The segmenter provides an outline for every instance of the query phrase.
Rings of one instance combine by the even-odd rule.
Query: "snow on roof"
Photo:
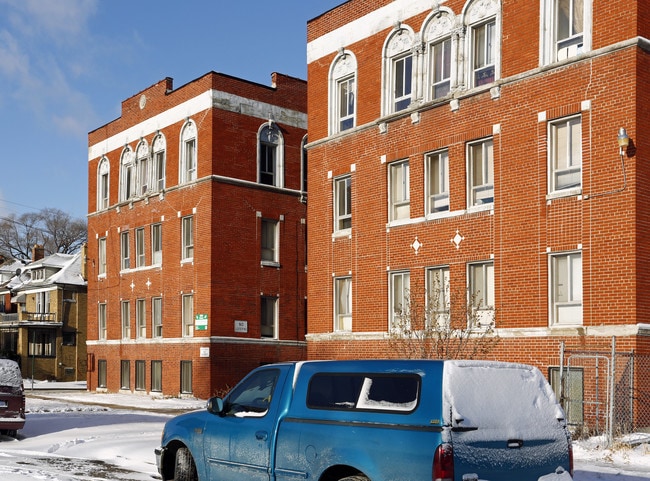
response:
[[[81,270],[81,251],[76,254],[64,254],[56,253],[37,261],[31,263],[23,267],[21,274],[14,277],[6,286],[14,292],[25,291],[35,288],[41,288],[61,284],[83,286],[87,286],[87,281],[82,277]],[[40,268],[56,269],[55,273],[44,279],[34,280],[32,272]]]

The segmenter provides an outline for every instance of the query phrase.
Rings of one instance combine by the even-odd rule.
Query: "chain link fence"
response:
[[[611,352],[597,351],[565,350],[561,346],[560,359],[560,368],[555,372],[551,372],[551,381],[565,410],[569,426],[577,437],[596,435],[606,435],[610,443],[615,436],[636,432],[650,433],[650,355],[642,355],[632,352],[616,352],[614,338]]]

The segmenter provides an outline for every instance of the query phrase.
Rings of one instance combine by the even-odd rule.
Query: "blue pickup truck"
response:
[[[167,422],[163,430],[161,446],[155,450],[158,469],[164,481],[296,481],[309,479],[321,481],[548,481],[573,479],[571,442],[562,410],[545,378],[537,368],[520,364],[472,361],[398,360],[359,360],[355,361],[308,361],[266,365],[251,372],[223,398],[210,398],[205,410],[180,415]]]

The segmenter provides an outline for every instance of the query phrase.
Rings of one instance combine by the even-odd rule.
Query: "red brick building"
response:
[[[306,186],[305,182],[306,82],[274,73],[270,87],[211,72],[175,90],[169,77],[122,102],[121,117],[89,133],[88,366],[88,389],[168,394],[186,394],[204,398],[230,387],[252,368],[267,362],[306,357]]]
[[[645,154],[650,130],[650,3],[641,1],[603,0],[446,0],[351,0],[308,22],[309,202],[308,356],[314,358],[392,357],[389,329],[408,299],[440,300],[438,315],[453,312],[453,293],[462,293],[474,302],[474,327],[478,332],[494,321],[500,341],[487,357],[534,364],[554,380],[561,347],[607,352],[616,337],[616,350],[650,355],[650,297],[645,292],[650,276],[650,157]],[[436,291],[436,279],[448,286]]]

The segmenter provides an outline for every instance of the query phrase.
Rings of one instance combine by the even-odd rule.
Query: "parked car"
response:
[[[161,447],[156,450],[158,468],[163,480],[188,481],[255,481],[307,479],[325,481],[407,481],[431,479],[437,481],[527,481],[571,479],[573,469],[571,443],[563,412],[546,380],[538,369],[527,365],[476,361],[392,360],[361,360],[357,361],[314,361],[272,364],[253,370],[224,398],[210,398],[206,410],[180,415],[167,422],[163,430]]]
[[[0,434],[7,435],[15,437],[18,430],[23,428],[25,423],[25,398],[22,375],[19,366],[17,362],[9,359],[0,359]]]

